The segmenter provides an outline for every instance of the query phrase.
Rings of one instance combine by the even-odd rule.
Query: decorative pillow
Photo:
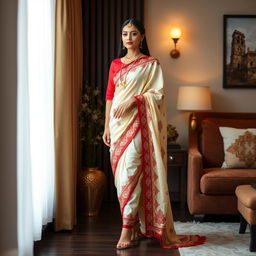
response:
[[[251,128],[247,129],[239,129],[227,127],[219,127],[221,135],[223,137],[225,160],[223,163],[222,168],[256,168],[256,129]]]

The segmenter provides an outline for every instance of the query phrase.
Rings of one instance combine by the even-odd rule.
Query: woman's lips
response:
[[[125,44],[130,45],[134,44],[132,43],[134,42],[128,42]]]

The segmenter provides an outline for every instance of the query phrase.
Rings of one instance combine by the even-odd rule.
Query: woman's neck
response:
[[[139,49],[128,49],[126,56],[131,57],[129,58],[134,58],[140,55],[141,53]]]
[[[122,57],[121,60],[124,64],[128,64],[141,57],[142,56],[144,56],[143,53],[141,53],[139,49],[128,49],[128,50],[125,56]]]

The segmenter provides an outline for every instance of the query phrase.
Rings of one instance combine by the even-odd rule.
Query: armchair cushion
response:
[[[204,174],[202,176],[200,182],[200,187],[201,193],[213,195],[219,194],[220,195],[234,195],[235,190],[238,185],[248,184],[256,182],[256,169],[230,169],[210,168],[205,168],[207,169],[203,169]]]

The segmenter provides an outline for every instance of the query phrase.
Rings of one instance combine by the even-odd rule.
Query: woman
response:
[[[176,235],[174,228],[167,183],[166,165],[167,161],[166,156],[167,141],[166,130],[166,113],[164,99],[163,76],[158,60],[150,56],[145,37],[145,30],[142,24],[134,19],[128,19],[122,26],[121,45],[118,58],[112,61],[110,68],[108,86],[106,96],[106,111],[105,128],[103,136],[104,143],[110,147],[111,163],[121,211],[123,223],[121,235],[117,245],[117,249],[125,249],[133,246],[136,239],[142,234],[149,237],[155,237],[159,239],[163,248],[176,248],[204,243],[205,238],[200,236]]]

